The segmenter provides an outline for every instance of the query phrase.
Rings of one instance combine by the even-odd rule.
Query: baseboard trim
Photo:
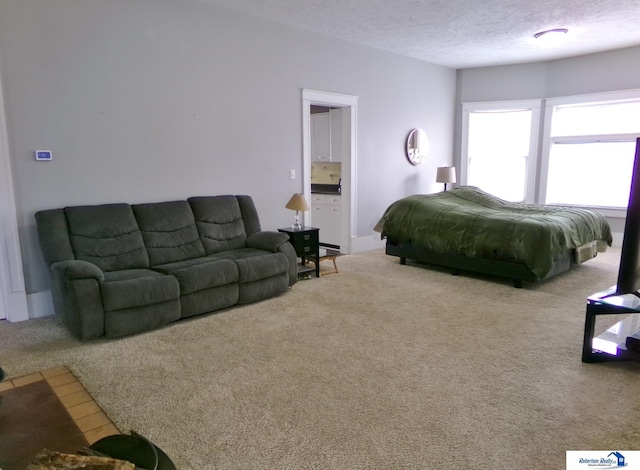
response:
[[[624,233],[612,232],[613,241],[612,246],[615,247],[621,247],[624,236]]]
[[[5,293],[6,306],[7,312],[6,319],[10,322],[17,322],[29,319],[28,301],[24,291],[18,291],[20,292]]]
[[[384,248],[386,241],[380,239],[380,233],[373,233],[375,234],[365,237],[356,237],[352,238],[351,249],[351,253],[357,253],[380,249]]]
[[[353,237],[351,245],[352,249],[351,252],[356,253],[385,248],[386,243],[386,239],[380,239],[380,233],[375,233],[374,235],[365,237]],[[622,242],[624,235],[624,233],[612,232],[613,240],[612,246],[620,248],[622,246]]]
[[[20,321],[20,319],[37,318],[50,316],[55,314],[52,300],[51,291],[43,291],[27,295],[28,317],[12,320],[10,321]],[[351,240],[351,253],[358,253],[385,248],[386,240],[381,240],[378,232],[372,235],[364,237],[353,237]],[[620,247],[622,242],[623,233],[613,233],[613,247]]]
[[[50,290],[26,295],[29,315],[30,319],[54,315],[54,310],[52,296]]]

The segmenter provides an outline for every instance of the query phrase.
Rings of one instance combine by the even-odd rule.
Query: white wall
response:
[[[80,204],[162,201],[206,194],[249,194],[254,197],[265,230],[289,225],[292,214],[283,207],[292,193],[302,190],[302,144],[301,89],[306,88],[358,96],[357,237],[375,236],[371,230],[386,207],[394,200],[410,193],[435,191],[435,167],[452,163],[456,71],[224,10],[191,0],[2,0],[0,7],[0,70],[4,91],[8,134],[27,293],[44,293],[50,286],[37,244],[33,216],[36,210]],[[409,165],[404,155],[404,138],[413,127],[423,127],[430,136],[433,159],[419,168]],[[35,162],[33,150],[52,149],[53,162]],[[289,181],[289,169],[295,169],[299,177]]]
[[[473,102],[548,98],[640,88],[640,46],[552,61],[514,65],[463,69],[458,71],[458,103]]]
[[[548,98],[633,89],[640,89],[640,46],[553,61],[516,65],[466,69],[458,71],[456,119],[455,161],[459,163],[461,130],[460,123],[461,105],[465,102],[475,102]],[[616,244],[620,244],[624,226],[624,219],[612,218],[610,223],[616,239]]]

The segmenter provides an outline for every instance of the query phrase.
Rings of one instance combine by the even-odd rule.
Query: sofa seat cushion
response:
[[[252,282],[278,275],[284,273],[288,273],[289,262],[286,256],[282,253],[275,253],[253,248],[245,248],[217,253],[214,257],[232,260],[238,266],[239,280],[240,283]]]
[[[161,273],[169,274],[179,281],[181,295],[188,294],[213,287],[223,286],[228,284],[237,283],[239,279],[238,269],[235,263],[227,259],[220,259],[213,257],[205,257],[153,267]]]
[[[132,269],[105,273],[105,278],[100,287],[103,304],[106,311],[113,311],[151,305],[178,299],[180,294],[178,281],[175,277],[166,275],[147,269]]]

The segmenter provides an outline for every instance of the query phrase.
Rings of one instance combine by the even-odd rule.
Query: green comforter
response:
[[[576,248],[593,241],[604,241],[611,247],[612,239],[610,227],[604,216],[597,212],[577,208],[508,202],[486,193],[476,187],[466,186],[435,194],[410,196],[394,202],[386,211],[378,224],[381,229],[381,235],[396,244],[409,244],[442,253],[453,253],[470,257],[487,257],[524,263],[540,279],[545,278],[558,258],[570,248]]]

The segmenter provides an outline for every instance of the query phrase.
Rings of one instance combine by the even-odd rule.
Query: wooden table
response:
[[[327,275],[325,274],[339,273],[339,271],[336,262],[336,258],[342,254],[338,251],[329,249],[320,249],[319,254],[317,259],[313,256],[309,257],[309,261],[313,262],[315,264],[320,276]],[[319,271],[319,263],[326,260],[333,262],[334,269],[330,271]]]
[[[319,257],[319,228],[303,226],[300,228],[279,228],[278,231],[285,233],[289,236],[290,241],[296,252],[297,256],[301,258],[301,263],[298,267],[298,275],[304,275],[308,268],[305,261]],[[320,277],[319,264],[317,262],[315,271],[316,277]]]

